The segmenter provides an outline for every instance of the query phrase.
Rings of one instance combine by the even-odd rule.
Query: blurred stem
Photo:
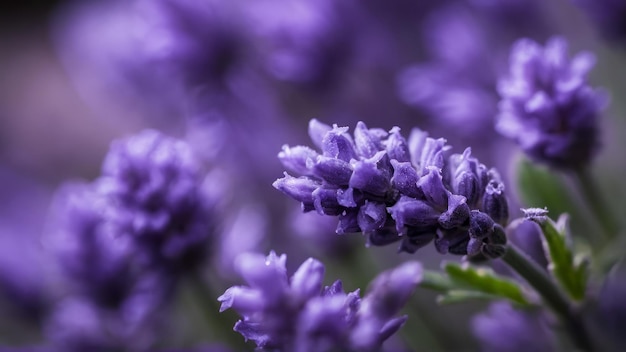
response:
[[[532,286],[541,297],[544,302],[558,315],[578,349],[582,351],[593,351],[588,333],[580,316],[574,310],[572,305],[543,268],[512,244],[508,244],[505,254],[501,259],[506,263]]]
[[[220,305],[218,303],[217,296],[206,284],[198,272],[188,276],[188,281],[194,296],[194,300],[198,305],[205,323],[210,330],[207,335],[211,336],[215,339],[219,339],[230,347],[245,350],[247,347],[244,342],[243,338],[239,338],[234,332],[232,328],[219,314]]]
[[[572,174],[573,177],[585,201],[601,225],[605,235],[610,239],[614,238],[619,230],[619,225],[610,208],[607,204],[593,176],[588,168],[580,168]]]

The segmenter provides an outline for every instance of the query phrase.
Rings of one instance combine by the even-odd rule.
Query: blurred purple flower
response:
[[[497,56],[493,47],[493,41],[487,34],[488,29],[482,19],[461,3],[452,3],[440,7],[430,13],[423,22],[424,43],[430,57],[429,61],[411,65],[400,72],[396,79],[400,98],[406,103],[425,112],[433,121],[434,125],[443,127],[458,126],[453,132],[466,139],[483,136],[487,127],[491,125],[497,102],[496,97],[492,92],[492,87],[495,83]]]
[[[354,28],[356,9],[351,6],[351,2],[331,0],[289,0],[285,1],[269,0],[262,0],[249,5],[246,9],[260,40],[261,49],[267,70],[277,79],[300,83],[306,83],[326,87],[333,83],[353,54],[356,32]]]
[[[328,351],[332,350],[359,351],[379,350],[384,341],[396,332],[406,322],[406,317],[393,318],[396,313],[405,305],[421,278],[421,265],[416,262],[408,262],[395,269],[380,274],[373,282],[362,301],[359,296],[359,290],[346,294],[340,280],[322,289],[324,265],[311,257],[299,267],[290,279],[287,275],[285,255],[278,256],[272,251],[267,257],[257,254],[243,254],[238,261],[238,270],[249,286],[232,286],[218,300],[222,302],[221,311],[232,308],[244,318],[237,322],[234,329],[246,338],[254,341],[259,348],[301,351]]]
[[[515,140],[526,153],[533,159],[556,168],[567,169],[579,168],[588,164],[599,148],[598,131],[599,118],[607,99],[603,93],[589,86],[586,76],[596,62],[594,56],[588,52],[580,53],[570,60],[567,56],[568,45],[565,39],[555,36],[543,47],[529,39],[521,39],[514,44],[510,58],[510,74],[499,82],[498,89],[502,99],[499,105],[496,128],[503,135]]]
[[[59,190],[51,208],[52,212],[46,242],[57,257],[63,277],[69,283],[72,290],[88,297],[101,306],[117,307],[128,295],[138,274],[133,259],[133,254],[129,239],[115,232],[115,227],[111,221],[114,205],[101,195],[89,184],[74,183],[65,185]]]
[[[57,255],[63,278],[70,284],[65,303],[58,306],[49,319],[47,333],[55,345],[70,351],[125,349],[144,350],[155,338],[151,334],[159,320],[154,318],[171,296],[179,276],[198,269],[206,258],[208,247],[213,241],[215,219],[210,210],[213,205],[211,187],[205,188],[202,169],[187,142],[166,136],[154,130],[146,130],[132,137],[114,142],[103,164],[102,176],[91,183],[67,183],[58,193],[53,207],[46,241]]]
[[[608,39],[623,43],[626,38],[626,2],[619,0],[571,0],[574,4],[580,7],[599,29]]]
[[[484,26],[476,15],[460,4],[452,4],[438,8],[429,15],[423,25],[426,46],[436,63],[445,65],[449,71],[466,73],[476,77],[490,76],[493,68],[488,64],[490,51],[486,49],[489,45]]]
[[[188,107],[189,102],[194,100],[198,91],[209,90],[228,91],[231,79],[247,65],[246,60],[256,56],[247,54],[246,23],[237,12],[238,7],[229,2],[191,0],[119,1],[68,2],[57,11],[53,24],[53,34],[57,51],[66,69],[82,97],[97,111],[110,111],[112,101],[124,108],[123,112],[143,113],[154,121],[156,116],[171,122],[173,116],[183,115]]]
[[[45,327],[45,333],[52,345],[60,351],[78,352],[87,351],[136,350],[145,350],[156,340],[155,331],[161,319],[157,319],[165,298],[169,293],[165,288],[161,277],[145,276],[136,282],[133,288],[116,307],[104,307],[93,301],[89,297],[71,296],[59,303],[56,309],[49,318]]]
[[[319,213],[339,217],[336,233],[361,232],[367,235],[370,245],[384,245],[403,239],[400,250],[412,253],[434,240],[438,252],[475,256],[481,253],[489,257],[498,257],[506,240],[502,227],[508,222],[508,207],[503,185],[496,171],[488,169],[472,156],[469,147],[462,155],[456,154],[446,158],[443,153],[449,149],[444,140],[429,138],[427,133],[414,128],[409,139],[404,139],[397,127],[388,132],[380,129],[368,129],[363,122],[357,123],[353,138],[346,127],[329,126],[312,119],[309,128],[309,133],[314,143],[322,150],[321,154],[307,147],[284,147],[279,157],[288,171],[304,175],[297,178],[285,173],[285,177],[274,182],[274,187],[300,202],[305,212],[315,210]]]
[[[475,316],[472,321],[472,328],[475,334],[482,343],[484,351],[520,352],[525,351],[554,351],[556,346],[548,323],[545,318],[537,311],[526,311],[513,308],[509,303],[501,302],[491,304],[487,312]]]
[[[417,64],[404,69],[397,78],[398,90],[401,99],[407,104],[422,110],[432,119],[435,125],[443,127],[456,126],[455,133],[465,138],[477,138],[484,135],[485,126],[492,123],[492,118],[496,111],[497,98],[472,80],[459,78],[459,74],[468,77],[463,71],[455,71],[455,68],[440,64]],[[472,70],[475,75],[477,70]]]
[[[148,256],[149,260],[173,269],[186,270],[195,268],[204,258],[213,234],[213,228],[216,220],[211,216],[211,209],[215,203],[203,191],[201,166],[196,159],[190,146],[185,142],[162,134],[154,130],[146,130],[130,138],[113,142],[103,165],[102,177],[96,181],[99,193],[112,203],[116,236],[128,236],[140,252]]]

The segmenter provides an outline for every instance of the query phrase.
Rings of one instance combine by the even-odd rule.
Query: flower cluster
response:
[[[249,286],[232,286],[218,299],[222,304],[220,310],[234,309],[244,318],[235,324],[234,330],[256,343],[258,347],[286,351],[364,351],[379,350],[383,342],[397,331],[408,317],[394,317],[406,303],[421,278],[421,265],[416,262],[408,262],[394,269],[381,273],[371,284],[368,292],[362,300],[358,290],[348,293],[344,291],[340,280],[335,281],[331,286],[322,287],[324,268],[323,263],[311,258],[305,261],[289,279],[287,275],[285,255],[278,256],[272,251],[267,257],[257,254],[242,254],[238,261],[238,271]]]
[[[577,169],[588,164],[598,149],[598,119],[606,101],[605,95],[589,86],[586,76],[595,63],[595,57],[589,52],[580,53],[570,60],[567,52],[568,46],[565,38],[553,37],[543,48],[537,43],[529,39],[521,39],[514,44],[510,57],[510,75],[499,82],[498,90],[502,98],[499,107],[496,129],[505,136],[514,139],[533,160],[561,169]]]
[[[400,249],[411,253],[434,240],[438,252],[474,256],[482,254],[488,257],[496,257],[502,254],[506,240],[502,227],[508,220],[508,208],[503,185],[496,171],[488,169],[472,156],[469,148],[462,154],[444,155],[449,148],[444,139],[432,139],[424,132],[415,128],[407,141],[396,126],[389,133],[381,129],[368,129],[362,121],[357,124],[353,137],[349,135],[347,127],[329,126],[312,119],[309,126],[309,134],[322,153],[304,146],[291,147],[285,146],[279,157],[286,169],[303,176],[295,177],[288,174],[274,182],[274,187],[302,203],[304,212],[314,210],[322,214],[331,215],[340,218],[336,233],[364,232],[372,245],[384,245],[403,239]]]
[[[146,130],[128,139],[114,142],[104,162],[102,176],[98,181],[101,194],[114,204],[115,210],[113,215],[118,236],[127,236],[152,262],[174,268],[181,266],[196,266],[203,258],[207,249],[206,244],[212,233],[213,220],[210,215],[210,210],[213,204],[203,191],[200,166],[194,156],[191,148],[186,142],[169,137],[153,130]]]
[[[154,331],[154,317],[158,310],[170,297],[179,273],[196,270],[204,258],[211,232],[210,223],[213,219],[207,211],[210,203],[201,190],[201,173],[186,143],[150,129],[128,139],[114,142],[104,163],[102,176],[91,183],[67,183],[56,195],[47,241],[56,253],[63,277],[71,290],[47,320],[48,336],[54,344],[68,351],[127,349],[136,350],[145,349],[153,340],[148,331]]]

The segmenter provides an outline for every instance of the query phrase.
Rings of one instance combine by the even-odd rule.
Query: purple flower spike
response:
[[[591,53],[583,52],[570,59],[567,54],[568,46],[564,38],[554,37],[543,47],[529,39],[521,39],[514,44],[510,58],[510,74],[499,82],[498,89],[502,99],[499,106],[496,128],[501,134],[515,140],[529,157],[537,161],[559,169],[577,169],[588,164],[599,148],[598,133],[598,121],[607,99],[603,93],[589,86],[586,76],[595,63],[595,58]]]
[[[508,218],[508,203],[498,173],[482,164],[472,155],[468,147],[463,154],[446,155],[448,148],[444,139],[432,139],[426,133],[414,128],[409,139],[405,140],[396,126],[388,132],[380,129],[368,129],[364,123],[358,122],[353,139],[346,128],[331,127],[314,120],[310,124],[310,133],[315,143],[321,145],[323,154],[314,161],[309,156],[301,177],[296,178],[288,175],[274,182],[274,187],[302,203],[305,211],[315,209],[321,214],[338,216],[337,233],[363,232],[367,237],[369,245],[382,246],[401,240],[399,250],[411,253],[433,241],[440,252],[474,256],[482,255],[491,258],[501,256],[506,240],[500,231],[494,231],[495,224],[506,225]],[[489,219],[488,232],[472,228],[472,217]],[[286,167],[295,169],[290,162]]]
[[[306,147],[296,147],[283,150],[279,156],[287,168],[293,171],[299,168],[301,177],[296,178],[288,175],[274,182],[274,187],[302,203],[305,211],[315,209],[320,213],[339,217],[340,222],[337,228],[338,233],[373,231],[384,226],[389,216],[382,209],[393,204],[398,197],[398,192],[392,189],[391,184],[393,169],[387,152],[388,148],[395,149],[395,153],[402,154],[403,147],[399,137],[394,135],[394,142],[388,142],[390,134],[381,129],[370,129],[362,122],[358,122],[353,138],[348,132],[348,128],[335,126],[331,127],[316,120],[311,120],[309,124],[309,134],[315,145],[322,150],[320,155],[314,158],[312,150]],[[286,150],[295,151],[307,151],[292,159],[286,158]],[[302,161],[306,157],[305,167],[302,167]],[[367,210],[359,210],[367,204]]]
[[[203,179],[199,164],[192,151],[191,146],[184,141],[166,136],[154,130],[146,130],[134,136],[114,142],[104,162],[102,176],[96,183],[99,191],[115,205],[116,225],[120,234],[129,236],[135,245],[142,250],[153,264],[181,268],[195,267],[204,259],[212,232],[214,219],[211,214],[215,201],[202,188]]]
[[[395,333],[406,322],[406,317],[394,317],[407,302],[421,278],[422,269],[418,262],[410,262],[381,274],[373,281],[365,298],[361,300],[358,289],[350,293],[345,292],[339,279],[330,286],[322,288],[324,265],[311,257],[299,267],[290,279],[286,278],[285,255],[278,256],[272,251],[267,258],[257,254],[246,254],[239,259],[239,270],[249,286],[233,286],[217,299],[222,303],[221,311],[230,308],[235,309],[243,318],[235,324],[234,329],[246,338],[255,342],[258,348],[286,351],[379,351],[384,341]]]

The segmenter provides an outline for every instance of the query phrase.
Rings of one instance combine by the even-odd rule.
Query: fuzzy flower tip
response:
[[[302,203],[303,210],[339,217],[336,233],[362,232],[367,235],[369,244],[384,245],[401,240],[400,250],[412,253],[434,240],[438,252],[462,255],[496,257],[502,254],[506,240],[502,227],[508,222],[508,207],[503,185],[495,169],[488,169],[473,156],[469,147],[461,154],[445,155],[448,148],[445,139],[431,139],[426,132],[414,129],[406,140],[396,126],[390,130],[370,129],[362,122],[358,122],[353,135],[349,134],[347,127],[329,126],[313,119],[309,126],[309,133],[314,143],[321,151],[301,146],[294,147],[284,146],[279,158],[289,172],[300,175],[296,178],[287,173],[272,184],[279,190]]]
[[[202,187],[202,173],[189,145],[185,142],[162,134],[153,130],[146,130],[127,139],[115,141],[111,146],[103,165],[102,176],[93,183],[100,193],[114,204],[113,221],[120,235],[125,235],[152,261],[156,261],[167,266],[189,266],[200,261],[206,250],[206,244],[212,231],[212,222],[211,209],[213,204]]]
[[[242,317],[235,325],[234,330],[238,332],[247,340],[253,340],[259,348],[286,351],[366,351],[379,350],[383,342],[397,331],[406,322],[406,317],[395,317],[399,310],[405,305],[421,278],[422,268],[418,262],[408,262],[394,269],[382,273],[373,281],[367,294],[361,300],[359,290],[347,293],[343,290],[341,281],[337,280],[330,286],[323,287],[324,267],[322,263],[312,258],[305,261],[289,279],[286,268],[286,256],[271,252],[267,257],[257,254],[242,254],[237,261],[238,270],[248,286],[233,286],[217,299],[221,302],[221,311],[231,308],[237,311]]]
[[[595,58],[590,52],[582,52],[570,59],[568,55],[568,45],[565,39],[555,36],[543,47],[529,39],[521,39],[514,44],[510,56],[510,71],[508,76],[499,81],[498,90],[501,97],[496,128],[502,135],[515,140],[532,159],[560,169],[573,169],[582,167],[588,164],[599,148],[598,133],[598,120],[607,100],[604,93],[591,87],[587,81],[587,75],[595,63]]]

